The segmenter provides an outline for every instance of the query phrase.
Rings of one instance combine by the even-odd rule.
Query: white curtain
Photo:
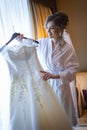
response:
[[[25,34],[25,36],[32,37],[33,37],[32,34],[33,34],[32,31],[32,27],[31,23],[32,25],[31,18],[31,13],[29,9],[31,8],[27,7],[27,0],[0,0],[0,47],[8,41],[13,33],[15,32],[19,32]]]
[[[31,14],[29,9],[31,8],[27,7],[27,0],[0,0],[0,48],[9,40],[14,32],[23,33],[25,36],[33,38],[31,37],[33,37],[31,21]],[[9,116],[10,104],[9,106],[10,100],[10,79],[8,67],[5,61],[3,56],[2,55],[0,51],[0,130],[10,130],[9,125]],[[14,44],[19,43],[14,40],[14,42],[10,43],[11,45]]]
[[[0,53],[0,130],[10,130],[9,127],[9,121],[10,113],[9,115],[10,105],[10,97],[9,99],[10,95],[10,81],[9,70],[6,62],[2,55]]]

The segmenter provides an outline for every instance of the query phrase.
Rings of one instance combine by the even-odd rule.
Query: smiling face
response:
[[[54,39],[58,39],[59,35],[59,31],[60,32],[58,28],[54,23],[55,22],[52,21],[48,22],[46,26],[46,30],[48,34],[48,37]]]

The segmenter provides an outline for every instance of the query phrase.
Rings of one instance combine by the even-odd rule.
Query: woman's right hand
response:
[[[22,34],[19,35],[15,38],[19,41],[23,40],[24,35]]]

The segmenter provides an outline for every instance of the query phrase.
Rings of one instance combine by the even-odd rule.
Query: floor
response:
[[[84,118],[83,116],[82,118],[78,119],[78,123],[77,127],[73,127],[73,130],[87,130],[87,117]]]
[[[81,127],[83,126],[79,127],[74,127],[73,130],[87,130],[87,127]]]

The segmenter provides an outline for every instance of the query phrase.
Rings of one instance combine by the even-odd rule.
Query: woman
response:
[[[39,61],[43,69],[43,70],[39,71],[42,73],[43,79],[43,80],[48,81],[52,88],[55,94],[62,105],[64,109],[68,116],[69,120],[73,126],[77,124],[77,121],[74,107],[72,99],[70,87],[70,83],[75,79],[75,73],[78,71],[79,65],[76,55],[72,46],[64,40],[63,34],[66,29],[69,22],[68,17],[65,13],[59,12],[52,15],[48,16],[47,21],[46,19],[45,27],[48,34],[48,38],[43,38],[39,40],[39,44],[36,50],[37,50],[37,53]],[[23,39],[23,35],[22,34],[17,38],[19,39]],[[28,40],[27,41],[28,43]]]
[[[47,21],[46,19],[45,27],[48,34],[48,38],[44,38],[40,40],[39,41],[39,45],[37,48],[37,52],[38,58],[42,67],[45,70],[40,72],[43,74],[43,80],[48,80],[51,85],[53,90],[63,106],[63,107],[67,114],[72,125],[76,125],[77,122],[75,112],[73,103],[70,88],[70,82],[72,82],[75,78],[75,73],[77,72],[79,65],[76,55],[71,45],[66,42],[63,37],[63,33],[66,29],[67,26],[69,22],[68,17],[67,15],[61,12],[59,12],[52,15],[48,16]]]

